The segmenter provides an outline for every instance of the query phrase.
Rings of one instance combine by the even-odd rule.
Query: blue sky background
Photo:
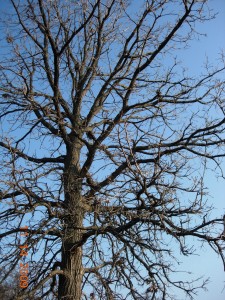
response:
[[[201,37],[200,41],[192,41],[189,49],[183,51],[179,54],[182,61],[190,71],[191,74],[198,74],[207,57],[210,63],[218,65],[219,61],[219,54],[223,51],[225,52],[225,0],[210,0],[208,6],[218,13],[217,17],[213,20],[205,23],[197,27],[200,32],[206,34],[206,37]],[[183,270],[192,271],[196,277],[203,275],[210,278],[211,281],[208,286],[208,291],[202,291],[194,298],[197,300],[225,300],[225,273],[221,261],[212,250],[208,248],[199,248],[198,255],[183,259]],[[206,184],[210,195],[208,198],[215,208],[213,215],[221,218],[225,212],[225,180],[217,177],[214,172],[207,171]],[[225,161],[221,166],[225,173]]]

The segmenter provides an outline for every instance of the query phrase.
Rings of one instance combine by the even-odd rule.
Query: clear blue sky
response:
[[[189,49],[182,52],[182,60],[189,69],[191,73],[196,74],[199,72],[207,56],[209,61],[215,64],[218,64],[219,53],[223,51],[225,52],[225,0],[209,0],[209,6],[219,13],[215,19],[198,27],[202,33],[206,33],[207,37],[203,37],[198,41],[192,41]],[[197,275],[205,275],[206,278],[210,276],[211,281],[208,287],[208,291],[200,291],[194,300],[225,300],[225,289],[223,290],[225,283],[225,273],[220,259],[209,249],[205,249],[199,248],[199,256],[191,257],[187,258],[184,262],[183,269],[190,271]],[[222,179],[217,179],[214,172],[208,172],[206,180],[206,185],[210,194],[209,201],[216,207],[215,214],[217,217],[221,217],[225,212],[225,181]],[[225,163],[223,163],[222,168],[225,173]],[[182,298],[178,300],[183,300]]]

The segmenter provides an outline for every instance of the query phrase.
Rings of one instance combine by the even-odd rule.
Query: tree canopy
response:
[[[177,298],[173,295],[174,287],[193,299],[198,287],[205,287],[206,281],[200,282],[178,275],[178,253],[185,256],[193,254],[193,241],[208,244],[220,257],[225,266],[224,252],[223,219],[221,215],[216,218],[210,218],[211,206],[207,205],[204,178],[209,160],[221,173],[220,162],[225,154],[224,82],[221,78],[224,70],[224,62],[222,58],[219,67],[206,64],[196,79],[189,75],[176,58],[178,52],[189,45],[192,39],[197,38],[196,25],[214,17],[205,0],[151,0],[147,1],[99,0],[65,1],[57,0],[9,0],[9,15],[2,16],[2,25],[5,29],[0,60],[0,109],[1,127],[0,136],[1,192],[0,235],[3,253],[0,263],[5,272],[0,275],[2,282],[15,271],[21,259],[19,244],[27,245],[27,260],[29,264],[28,287],[20,290],[16,299],[21,300],[30,298],[74,300],[87,299],[138,299],[165,300]]]

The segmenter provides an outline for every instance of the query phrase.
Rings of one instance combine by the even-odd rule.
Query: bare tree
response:
[[[11,278],[8,278],[8,281],[3,285],[2,283],[0,286],[0,299],[3,300],[16,299],[16,298],[19,293],[20,288],[19,287],[18,274],[13,274],[14,276],[11,275]]]
[[[11,0],[10,23],[7,15],[2,16],[5,26],[5,39],[2,43],[2,56],[0,64],[1,170],[1,226],[2,256],[0,262],[4,272],[3,281],[14,271],[20,260],[20,240],[23,226],[28,226],[23,240],[27,247],[29,266],[29,286],[19,292],[17,299],[31,298],[72,300],[89,299],[175,299],[170,293],[175,287],[193,299],[198,287],[204,287],[206,282],[197,283],[175,276],[178,253],[189,255],[193,253],[192,242],[193,238],[212,247],[221,257],[224,264],[222,231],[224,218],[211,219],[209,214],[212,208],[207,205],[204,178],[208,161],[212,161],[218,170],[225,151],[224,83],[219,80],[224,64],[220,63],[220,69],[207,65],[198,78],[189,77],[174,58],[176,51],[188,45],[190,40],[197,36],[195,24],[214,17],[207,7],[207,1],[155,0],[144,1],[102,0],[65,1],[55,0]]]

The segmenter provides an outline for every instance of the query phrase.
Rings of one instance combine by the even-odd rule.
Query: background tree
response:
[[[179,250],[184,255],[192,254],[192,238],[208,244],[220,255],[224,264],[222,231],[223,218],[211,219],[208,214],[212,208],[206,204],[203,180],[209,159],[219,168],[220,158],[224,156],[224,83],[217,78],[224,69],[223,63],[219,69],[207,65],[200,78],[190,78],[174,58],[175,51],[188,45],[190,39],[196,37],[195,24],[214,17],[207,8],[207,1],[156,0],[142,1],[106,0],[60,1],[26,0],[22,1],[10,0],[12,11],[9,23],[4,15],[6,35],[2,44],[2,57],[0,65],[1,167],[1,240],[4,245],[1,263],[5,271],[2,281],[15,269],[20,258],[18,246],[21,226],[28,225],[28,235],[25,242],[29,245],[29,287],[21,291],[17,298],[38,297],[42,299],[62,299],[66,300],[93,299],[169,299],[173,288],[181,289],[191,298],[195,293],[197,287],[205,287],[205,282],[196,285],[181,278],[176,278],[176,257]]]

